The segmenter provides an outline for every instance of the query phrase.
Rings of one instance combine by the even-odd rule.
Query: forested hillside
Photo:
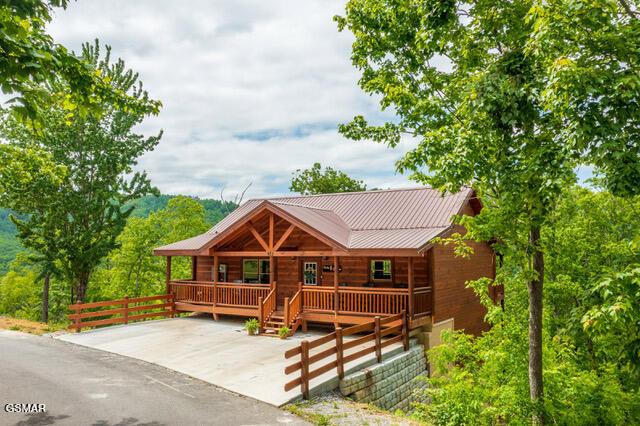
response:
[[[9,263],[14,259],[16,254],[23,248],[15,237],[16,228],[9,218],[10,211],[7,209],[0,209],[0,276],[6,272]]]
[[[11,262],[23,248],[15,237],[16,228],[9,218],[10,210],[6,209],[0,208],[0,276],[6,273]],[[152,212],[157,211],[166,207],[170,199],[174,198],[177,196],[164,194],[159,196],[145,196],[129,204],[136,206],[131,216],[146,218]],[[212,225],[216,223],[232,211],[235,207],[234,203],[211,199],[199,199],[195,199],[205,208],[205,220]]]

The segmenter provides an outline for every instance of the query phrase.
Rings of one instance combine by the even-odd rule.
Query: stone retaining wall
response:
[[[414,343],[409,351],[402,353],[382,362],[347,376],[340,383],[340,390],[342,394],[362,403],[371,403],[381,408],[392,411],[399,409],[406,412],[411,411],[411,403],[415,401],[418,396],[416,391],[425,387],[427,383],[418,376],[427,376],[427,364],[423,346]]]

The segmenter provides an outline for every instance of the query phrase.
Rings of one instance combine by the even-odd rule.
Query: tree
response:
[[[7,273],[0,278],[0,315],[9,315],[13,317],[37,321],[41,320],[43,315],[42,296],[43,285],[41,284],[44,270],[42,263],[34,263],[33,253],[21,252],[11,264]],[[60,323],[67,321],[69,299],[68,294],[68,284],[61,280],[54,274],[49,274],[49,287],[47,317],[48,322]]]
[[[640,361],[638,349],[640,326],[640,312],[637,301],[640,254],[637,242],[640,237],[640,197],[622,198],[603,190],[594,191],[574,186],[564,190],[552,217],[553,227],[546,227],[542,236],[545,246],[545,302],[543,344],[546,416],[551,424],[639,424],[640,417]],[[530,423],[526,357],[528,348],[527,333],[528,298],[526,285],[521,284],[521,269],[512,267],[513,260],[505,256],[505,267],[498,271],[500,282],[505,284],[505,306],[494,305],[486,296],[487,282],[474,283],[473,287],[486,302],[491,330],[476,338],[457,332],[445,337],[445,343],[429,352],[431,379],[426,392],[430,402],[419,405],[416,415],[431,424],[519,424]]]
[[[47,252],[55,252],[62,272],[71,284],[77,301],[84,301],[91,274],[104,257],[117,246],[116,238],[122,232],[133,207],[123,207],[130,201],[146,194],[157,192],[151,185],[144,172],[134,172],[133,167],[142,154],[154,148],[159,142],[161,135],[145,137],[132,131],[148,114],[138,109],[120,109],[119,105],[104,103],[101,115],[71,115],[63,108],[53,108],[39,116],[42,125],[36,128],[6,113],[1,132],[10,145],[6,149],[23,156],[27,153],[44,152],[52,164],[46,167],[60,181],[56,188],[54,176],[45,175],[37,180],[24,178],[25,173],[16,173],[0,165],[0,175],[11,178],[0,186],[0,199],[5,201],[5,206],[28,216],[24,219],[14,218],[23,245],[43,255]],[[138,104],[154,105],[135,73],[127,69],[122,59],[111,64],[109,46],[102,60],[97,40],[94,45],[84,44],[81,60],[109,81],[115,91],[125,93]],[[65,91],[69,84],[63,80],[57,79],[49,84],[53,92]],[[38,159],[30,162],[23,161],[25,170]],[[48,247],[55,242],[55,250]]]
[[[157,113],[160,103],[140,102],[112,85],[106,76],[98,73],[79,58],[62,46],[55,43],[46,32],[46,24],[50,22],[53,9],[57,7],[66,8],[69,0],[5,0],[0,5],[0,86],[3,93],[15,95],[10,101],[13,105],[13,112],[21,119],[37,119],[39,114],[54,105],[65,109],[68,114],[102,114],[103,101],[120,109],[134,109],[140,112]],[[53,80],[64,81],[64,90],[51,91],[43,88],[43,84]]]
[[[323,171],[320,163],[315,163],[311,168],[303,170],[298,169],[293,175],[290,187],[290,191],[299,193],[303,195],[323,194],[330,193],[366,191],[366,186],[363,181],[359,181],[351,178],[344,172],[327,167]]]
[[[575,168],[581,164],[593,164],[604,176],[608,189],[623,195],[640,192],[640,84],[638,72],[640,22],[635,4],[627,11],[629,2],[580,0],[576,1],[478,1],[471,4],[457,1],[371,0],[349,0],[345,15],[335,17],[340,30],[348,29],[355,35],[351,61],[363,73],[358,85],[367,93],[379,95],[381,108],[393,108],[398,120],[371,126],[361,115],[339,129],[346,136],[354,140],[370,139],[395,147],[405,133],[418,139],[419,144],[398,163],[399,172],[412,171],[412,178],[443,190],[457,191],[462,185],[473,185],[486,207],[476,219],[462,219],[473,239],[498,238],[497,249],[521,254],[514,266],[522,269],[528,287],[529,381],[533,420],[543,423],[542,332],[544,264],[545,247],[540,239],[563,187],[575,180]]]
[[[205,220],[205,210],[200,202],[185,196],[179,196],[169,200],[166,208],[151,213],[147,218],[131,217],[125,229],[118,238],[119,247],[108,256],[105,269],[98,271],[96,279],[103,282],[103,293],[118,298],[125,294],[133,296],[152,295],[164,290],[165,258],[153,255],[153,249],[162,245],[192,237],[205,232],[210,226]],[[188,258],[176,258],[172,266],[176,275],[190,273],[190,263]]]

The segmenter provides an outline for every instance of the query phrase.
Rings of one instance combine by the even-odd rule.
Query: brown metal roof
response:
[[[472,194],[472,190],[467,188],[457,193],[443,195],[438,191],[428,187],[405,189],[372,191],[260,199],[253,199],[246,202],[204,234],[158,248],[157,251],[183,250],[199,250],[211,243],[234,224],[247,218],[262,207],[270,205],[300,221],[347,249],[420,249],[436,236],[441,234],[452,226],[452,217],[460,212],[464,203]]]

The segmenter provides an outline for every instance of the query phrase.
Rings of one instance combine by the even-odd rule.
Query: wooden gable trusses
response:
[[[293,232],[297,229],[308,234],[326,244],[332,247],[331,241],[329,241],[323,236],[310,229],[303,224],[292,223],[291,218],[282,217],[271,210],[265,207],[265,209],[253,215],[253,217],[238,226],[225,238],[217,243],[217,247],[208,248],[206,254],[214,256],[245,257],[271,257],[300,256],[327,256],[344,255],[347,253],[341,248],[336,246],[325,250],[280,250]],[[246,250],[222,249],[219,247],[238,238],[247,232],[256,240],[262,250]],[[257,228],[256,221],[266,211],[268,215],[268,234],[260,233]],[[289,225],[282,234],[276,240],[276,219],[289,223]]]

